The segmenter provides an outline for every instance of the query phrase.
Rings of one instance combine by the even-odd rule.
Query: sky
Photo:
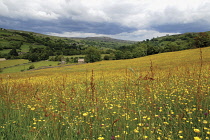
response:
[[[210,31],[210,0],[0,0],[0,28],[30,31],[50,35],[65,37],[98,37],[103,36],[126,40],[140,41],[167,35],[179,34],[189,32],[199,32]]]

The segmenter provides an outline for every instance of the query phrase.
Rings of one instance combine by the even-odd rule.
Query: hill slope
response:
[[[61,40],[68,44],[79,44],[85,46],[85,45],[89,45],[93,46],[110,48],[115,47],[113,46],[118,47],[122,45],[128,45],[134,43],[133,41],[128,41],[115,39],[111,38],[103,37],[99,37],[81,38],[75,38],[59,37],[46,35],[32,32],[23,31],[17,30],[13,30],[0,28],[0,51],[3,49],[10,49],[12,44],[8,42],[20,42],[24,43],[20,45],[22,45],[31,44],[29,45],[38,44],[46,46],[50,46],[47,44],[40,40],[51,41]],[[47,40],[44,39],[48,38],[47,39]]]

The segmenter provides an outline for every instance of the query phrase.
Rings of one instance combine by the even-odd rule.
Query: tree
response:
[[[49,55],[46,53],[41,53],[39,56],[39,60],[45,60],[49,59]]]
[[[94,47],[91,47],[87,48],[85,57],[85,61],[88,62],[92,63],[93,62],[100,61],[101,59],[101,54],[99,50]]]
[[[69,64],[70,60],[67,56],[66,61],[67,64],[68,62]]]
[[[18,56],[18,54],[16,50],[16,48],[14,48],[8,53],[12,56]]]
[[[10,46],[13,48],[20,49],[23,44],[23,42],[19,41],[12,41],[11,43],[10,41]]]
[[[28,69],[31,70],[29,69],[34,69],[35,67],[32,63],[31,67],[30,65]]]
[[[132,59],[133,58],[133,54],[129,51],[125,51],[124,55],[124,59]]]
[[[141,57],[146,55],[147,50],[145,48],[141,47],[137,47],[135,48],[134,48],[132,52],[133,52],[133,57],[136,58]]]
[[[28,60],[32,62],[40,61],[39,60],[39,58],[37,54],[33,53],[29,55]]]
[[[115,53],[115,59],[117,60],[124,59],[124,53],[122,51],[118,50],[116,51],[115,51],[114,55]]]
[[[3,50],[3,46],[0,42],[0,50]]]
[[[109,55],[105,55],[104,58],[104,60],[109,60],[110,59]]]
[[[64,58],[64,56],[62,55],[56,55],[55,57],[55,61],[62,61]]]
[[[180,49],[178,45],[174,42],[169,42],[171,43],[166,44],[165,51],[166,52],[178,51]]]
[[[80,59],[78,57],[74,57],[73,60],[74,63],[78,63],[78,59]]]
[[[207,33],[203,32],[204,33],[199,33],[198,36],[197,35],[194,39],[195,45],[197,48],[203,47],[206,47],[210,45],[210,40],[209,42],[210,38],[209,35]]]

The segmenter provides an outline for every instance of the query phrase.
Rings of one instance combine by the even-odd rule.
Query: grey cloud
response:
[[[157,24],[178,23],[184,23],[195,22],[198,20],[204,19],[209,22],[210,20],[206,18],[210,16],[210,3],[206,0],[190,0],[192,1],[187,0],[183,1],[179,0],[175,1],[155,0],[149,0],[145,1],[141,0],[99,0],[101,1],[92,0],[86,1],[88,0],[44,0],[46,1],[38,0],[3,0],[0,2],[1,10],[1,16],[3,16],[25,20],[29,19],[50,20],[59,20],[63,18],[71,19],[75,21],[94,22],[107,22],[120,24],[124,26],[135,27],[141,28],[150,27],[150,25]]]
[[[166,25],[153,26],[152,28],[157,31],[162,32],[177,32],[181,33],[192,32],[201,32],[210,31],[210,27],[209,24],[204,21],[200,21],[198,22],[189,23],[183,24],[164,24]]]
[[[31,20],[23,21],[21,20],[8,18],[4,17],[0,17],[0,21],[1,27],[6,28],[10,28],[22,30],[32,31],[41,33],[52,32],[58,33],[65,32],[80,32],[93,33],[102,34],[100,33],[107,34],[117,34],[123,32],[131,32],[136,30],[136,28],[131,28],[122,26],[117,24],[112,23],[108,23],[88,22],[76,21],[69,19],[61,19],[58,21],[49,21]]]
[[[210,24],[210,1],[206,0],[177,0],[175,1],[169,0],[96,0],[26,0],[0,0],[0,27],[14,28],[24,30],[37,31],[42,33],[51,32],[57,33],[68,32],[76,32],[91,33],[111,35],[123,33],[127,33],[134,38],[135,31],[150,31],[142,33],[150,35],[158,33],[156,34],[166,33],[175,33],[193,31],[200,31],[209,30]]]

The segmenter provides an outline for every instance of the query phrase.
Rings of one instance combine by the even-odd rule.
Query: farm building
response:
[[[85,62],[84,58],[80,58],[79,60],[78,58],[78,63],[85,63]]]

